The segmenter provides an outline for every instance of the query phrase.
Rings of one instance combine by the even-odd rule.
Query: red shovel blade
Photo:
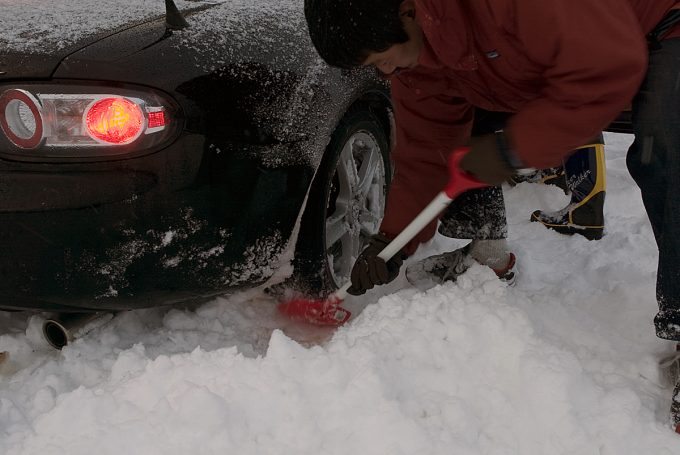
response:
[[[301,298],[297,298],[279,304],[278,308],[280,312],[295,321],[305,322],[317,325],[330,326],[339,326],[345,323],[351,317],[351,312],[341,307],[341,301],[337,299],[316,300]]]

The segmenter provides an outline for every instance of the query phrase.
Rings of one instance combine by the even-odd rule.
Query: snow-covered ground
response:
[[[526,184],[506,190],[511,245],[519,259],[520,276],[515,288],[505,288],[486,267],[474,266],[458,282],[421,292],[406,285],[403,279],[347,303],[357,316],[337,331],[295,325],[278,317],[272,300],[256,292],[219,299],[193,310],[148,310],[125,313],[59,352],[49,349],[40,338],[41,317],[22,314],[0,314],[0,351],[9,351],[9,358],[0,368],[0,453],[5,454],[308,454],[475,454],[671,455],[680,453],[680,437],[669,428],[668,415],[671,387],[657,368],[659,359],[672,350],[672,344],[654,338],[656,248],[637,189],[625,169],[625,151],[631,137],[608,134],[607,167],[606,236],[600,242],[562,236],[527,221],[536,208],[559,209],[567,200],[557,188]],[[419,250],[413,260],[451,246],[454,242],[439,237]]]

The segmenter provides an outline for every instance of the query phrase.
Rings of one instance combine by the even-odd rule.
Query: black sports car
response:
[[[382,218],[389,175],[390,106],[386,86],[370,71],[345,72],[329,68],[319,60],[308,39],[301,0],[266,0],[178,1],[179,14],[172,3],[158,0],[94,1],[7,0],[0,3],[0,162],[0,308],[74,312],[128,309],[204,299],[233,289],[286,282],[305,290],[332,290],[345,281],[365,237],[376,232]]]

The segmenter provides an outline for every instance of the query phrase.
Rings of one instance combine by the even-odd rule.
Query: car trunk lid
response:
[[[19,79],[40,79],[49,77],[64,56],[59,54],[52,53],[51,55],[32,54],[26,54],[11,52],[9,53],[0,53],[0,81],[4,80]]]
[[[35,42],[23,51],[20,46],[3,46],[3,41],[0,37],[0,81],[36,79],[46,79],[51,77],[62,61],[71,55],[99,41],[130,27],[128,26],[109,31],[82,36],[76,41],[67,46],[62,47],[54,46],[48,39],[42,46]]]
[[[58,66],[66,57],[105,38],[153,19],[165,17],[165,5],[163,1],[115,0],[104,2],[97,0],[80,0],[76,2],[67,2],[47,0],[6,0],[0,3],[0,14],[3,24],[3,31],[0,35],[0,81],[24,79],[43,79],[51,77]],[[181,10],[196,8],[196,1],[176,0]]]

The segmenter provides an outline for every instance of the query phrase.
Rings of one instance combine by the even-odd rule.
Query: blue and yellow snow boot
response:
[[[568,206],[556,212],[535,211],[531,217],[531,221],[540,222],[545,226],[560,233],[569,235],[580,234],[590,240],[596,240],[602,237],[604,229],[604,216],[603,212],[605,197],[606,183],[604,149],[604,140],[601,134],[593,143],[579,148],[565,161],[564,168],[567,188],[571,194],[571,200]]]

